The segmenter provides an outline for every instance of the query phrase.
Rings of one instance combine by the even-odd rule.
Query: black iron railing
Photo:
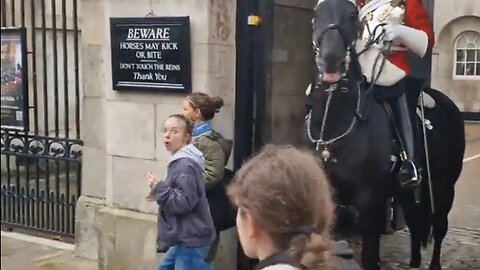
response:
[[[0,133],[2,166],[0,187],[1,217],[2,226],[12,228],[21,227],[73,238],[75,230],[75,205],[81,191],[81,163],[83,142],[80,138],[80,102],[81,98],[79,64],[79,46],[78,5],[77,0],[1,0],[1,27],[21,27],[26,29],[27,36],[28,84],[29,124],[25,131],[21,131],[2,128]]]

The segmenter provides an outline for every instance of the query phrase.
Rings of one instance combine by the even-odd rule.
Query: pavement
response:
[[[441,259],[442,269],[453,270],[480,270],[480,229],[450,227],[446,237],[443,242],[442,249],[442,255]],[[386,270],[409,269],[410,251],[410,238],[408,230],[397,232],[391,235],[383,236],[381,242],[381,251],[382,269]],[[428,264],[430,261],[433,249],[433,243],[430,243],[426,250],[422,250],[422,266],[418,269],[428,269]],[[354,247],[356,260],[360,259],[361,241],[358,239],[349,239],[350,243]]]
[[[468,124],[466,130],[466,137],[467,145],[464,160],[464,166],[460,178],[455,186],[456,194],[452,211],[450,212],[449,219],[450,226],[453,226],[465,228],[475,228],[480,229],[480,202],[479,198],[480,194],[480,123],[478,124]]]
[[[32,236],[23,235],[23,234],[1,231],[1,269],[4,270],[98,270],[97,261],[82,259],[74,256],[74,245]]]
[[[467,270],[480,269],[480,202],[478,198],[480,194],[480,124],[466,124],[466,131],[467,147],[465,155],[463,172],[456,185],[456,195],[453,208],[449,216],[450,227],[443,244],[442,255],[442,263],[443,269],[460,270]],[[97,262],[79,258],[74,256],[74,245],[51,240],[9,232],[1,231],[1,270],[98,270]],[[388,270],[401,269],[408,269],[409,251],[409,236],[408,231],[402,231],[382,237],[381,245],[383,265],[382,269]],[[423,253],[423,268],[429,262],[432,251],[432,244]],[[357,252],[361,245],[359,239],[349,239]]]

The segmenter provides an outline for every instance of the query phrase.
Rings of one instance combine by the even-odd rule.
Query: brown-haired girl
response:
[[[165,147],[172,155],[169,161],[166,180],[160,181],[152,172],[145,175],[152,190],[151,194],[159,206],[158,222],[157,252],[167,251],[164,257],[156,268],[157,270],[178,269],[212,270],[212,265],[205,261],[215,236],[215,230],[208,206],[203,180],[204,159],[201,152],[190,143],[192,126],[189,120],[182,115],[171,115],[164,122],[163,130]]]
[[[237,173],[233,182],[228,189],[229,196],[238,207],[237,225],[240,241],[246,255],[250,257],[259,259],[258,269],[272,270],[277,269],[293,270],[306,269],[310,270],[331,269],[338,269],[330,257],[331,244],[329,234],[330,229],[333,219],[334,206],[332,200],[329,185],[322,170],[314,157],[291,146],[266,146],[260,153],[245,164]]]

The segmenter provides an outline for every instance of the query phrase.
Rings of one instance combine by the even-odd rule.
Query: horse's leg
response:
[[[380,249],[379,245],[380,243],[380,233],[376,232],[369,231],[367,232],[362,232],[362,267],[366,270],[380,270],[380,259],[379,255]]]
[[[419,268],[421,264],[421,252],[422,226],[422,222],[428,222],[428,220],[421,220],[421,210],[420,206],[415,203],[415,199],[413,193],[410,189],[409,191],[404,191],[399,194],[398,198],[402,207],[407,225],[410,231],[410,257],[410,267],[415,268]]]
[[[433,225],[434,247],[433,252],[429,268],[429,270],[438,270],[442,269],[440,261],[441,255],[441,248],[443,240],[448,230],[448,214],[451,208],[453,202],[454,196],[454,188],[447,188],[444,192],[435,194],[443,194],[444,198],[437,198],[436,202],[438,202],[436,205],[436,212],[433,217]]]
[[[440,261],[441,253],[441,248],[444,236],[445,236],[447,230],[445,228],[445,234],[442,236],[437,236],[437,234],[434,235],[434,246],[432,258],[430,263],[429,270],[438,270],[442,269]]]
[[[380,236],[385,214],[384,210],[385,200],[380,199],[382,193],[377,190],[374,192],[365,190],[360,192],[357,198],[357,204],[359,212],[359,225],[361,229],[362,241],[362,251],[361,255],[362,259],[362,265],[365,270],[380,270]]]

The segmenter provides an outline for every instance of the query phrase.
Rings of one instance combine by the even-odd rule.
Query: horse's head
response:
[[[320,0],[314,10],[315,13],[313,21],[313,46],[315,53],[315,61],[317,69],[317,79],[320,82],[335,83],[347,72],[350,62],[350,56],[351,48],[358,36],[358,32],[360,25],[358,18],[358,11],[354,0]]]
[[[313,48],[315,52],[316,76],[314,85],[308,93],[308,101],[309,113],[307,117],[307,125],[308,139],[318,147],[322,146],[328,148],[333,143],[349,135],[356,122],[356,114],[359,110],[361,73],[361,69],[356,57],[356,53],[353,47],[358,37],[360,24],[358,20],[358,11],[354,0],[320,0],[314,10],[315,14],[313,21]]]

